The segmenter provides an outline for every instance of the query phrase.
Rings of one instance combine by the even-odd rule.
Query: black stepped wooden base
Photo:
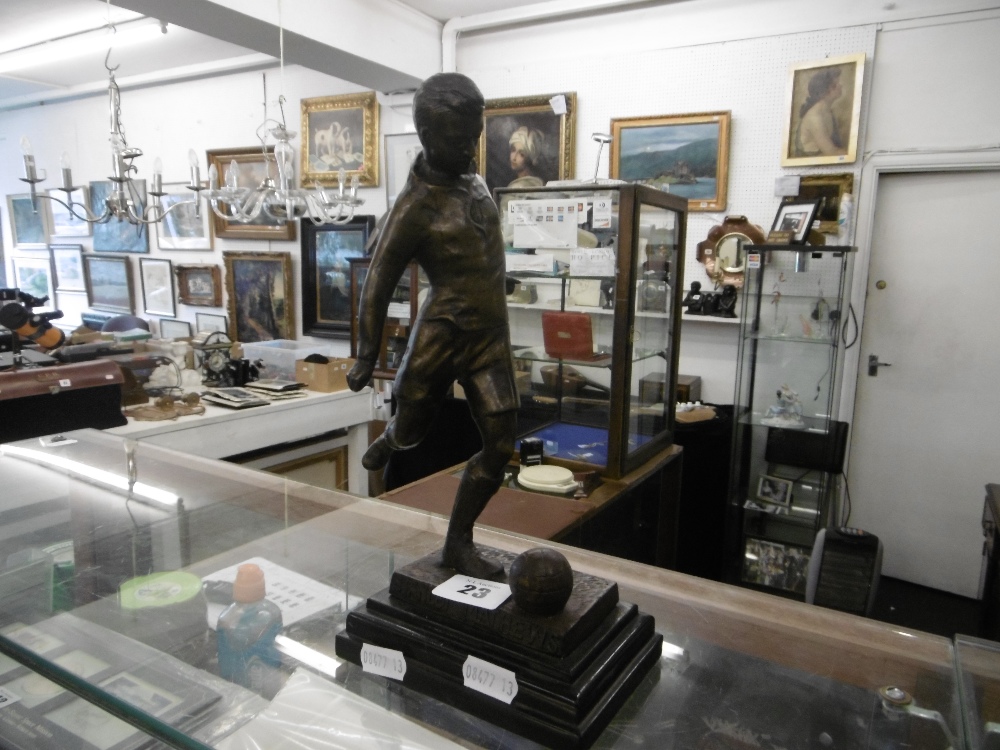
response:
[[[455,574],[452,569],[441,567],[435,554],[396,571],[391,586],[369,598],[365,605],[347,616],[346,631],[336,637],[337,656],[359,665],[361,649],[366,643],[403,652],[407,665],[403,684],[525,737],[555,748],[585,748],[594,742],[660,655],[662,637],[655,633],[653,618],[639,612],[635,605],[617,602],[617,585],[592,576],[575,574],[574,597],[563,613],[545,618],[520,612],[511,599],[492,612],[444,600],[443,604],[430,598],[429,591]],[[518,693],[510,705],[464,686],[463,666],[469,654],[516,673]],[[508,569],[514,555],[482,547],[481,551],[501,560]]]

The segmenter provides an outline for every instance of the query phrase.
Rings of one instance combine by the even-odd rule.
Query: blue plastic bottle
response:
[[[217,636],[220,675],[224,678],[260,693],[272,681],[268,679],[280,666],[280,655],[276,649],[274,641],[282,627],[282,617],[279,607],[265,598],[265,584],[263,571],[255,564],[250,563],[239,566],[233,589],[234,602],[225,609],[218,619]]]

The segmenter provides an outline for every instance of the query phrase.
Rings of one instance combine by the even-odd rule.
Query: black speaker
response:
[[[849,423],[831,420],[829,424],[829,431],[825,433],[772,427],[768,429],[765,451],[765,460],[769,462],[823,471],[839,475],[842,471],[846,454],[847,439]]]

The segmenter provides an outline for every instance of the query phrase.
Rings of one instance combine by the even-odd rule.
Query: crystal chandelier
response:
[[[260,184],[256,188],[238,187],[238,167],[235,160],[227,167],[223,186],[218,184],[218,174],[214,163],[209,170],[209,188],[204,193],[214,213],[225,220],[245,223],[252,221],[262,213],[272,219],[280,221],[308,218],[315,224],[344,224],[351,220],[356,207],[365,202],[357,196],[359,175],[353,175],[348,189],[345,169],[339,171],[337,189],[330,194],[317,184],[311,189],[295,187],[294,151],[289,142],[296,134],[287,130],[284,113],[285,98],[282,94],[278,100],[282,121],[267,120],[258,128],[257,135],[260,139],[267,172]],[[268,152],[267,143],[268,134],[276,141],[272,154]],[[272,160],[276,168],[277,180],[271,177]]]
[[[284,110],[285,98],[283,94],[279,95],[280,122],[267,118],[266,109],[267,97],[265,76],[264,85],[265,119],[257,130],[267,171],[265,177],[256,188],[242,188],[238,186],[238,168],[235,160],[227,167],[223,186],[218,184],[219,175],[214,164],[209,168],[209,188],[206,192],[206,197],[214,213],[225,220],[245,223],[252,221],[262,213],[271,219],[282,221],[307,218],[317,225],[347,223],[352,219],[355,208],[365,203],[357,195],[359,177],[354,173],[348,189],[345,169],[339,169],[337,190],[329,193],[316,183],[311,189],[295,186],[295,154],[290,142],[297,134],[287,129]],[[284,80],[284,32],[281,17],[281,0],[277,0],[279,38],[280,78]],[[268,152],[267,136],[275,140],[273,155]],[[277,179],[271,177],[272,158],[275,168]]]

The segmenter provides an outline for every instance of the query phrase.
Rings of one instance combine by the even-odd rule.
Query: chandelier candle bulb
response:
[[[153,168],[152,185],[150,193],[155,196],[163,195],[162,186],[162,168],[163,168],[161,159],[158,157],[154,159]]]
[[[191,187],[194,188],[200,186],[200,171],[198,157],[196,153],[193,149],[189,149],[188,154],[189,162],[191,169]]]
[[[60,164],[62,176],[62,185],[61,189],[65,192],[70,193],[74,190],[72,179],[71,164],[68,152],[63,151],[60,160]]]
[[[25,176],[23,180],[32,184],[41,181],[37,176],[35,160],[30,142],[26,136],[20,137],[20,147],[22,152],[24,165]]]

